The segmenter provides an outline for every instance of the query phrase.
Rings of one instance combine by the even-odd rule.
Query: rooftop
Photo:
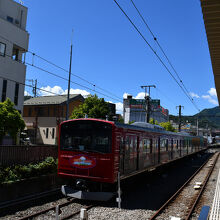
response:
[[[61,95],[57,96],[44,96],[31,98],[25,101],[24,102],[24,106],[31,105],[51,105],[62,104],[66,103],[67,99],[67,95]],[[82,95],[80,94],[70,94],[70,102],[74,100],[79,100],[84,101],[84,99]]]

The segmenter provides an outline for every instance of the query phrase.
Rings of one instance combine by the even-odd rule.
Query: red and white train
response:
[[[137,174],[185,156],[202,150],[207,148],[207,141],[202,137],[197,137],[184,134],[165,131],[161,127],[152,125],[145,123],[135,123],[131,125],[96,119],[88,119],[81,119],[70,120],[60,123],[58,167],[58,175],[62,177],[69,178],[71,185],[62,186],[62,191],[64,195],[85,199],[105,200],[109,198],[110,194],[102,192],[103,188],[106,184],[115,184],[118,180],[118,172],[120,172],[120,180]]]

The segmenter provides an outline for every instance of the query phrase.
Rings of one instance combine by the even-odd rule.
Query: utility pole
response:
[[[68,88],[67,100],[66,111],[66,120],[68,120],[69,116],[69,102],[70,88],[71,73],[72,58],[72,37],[71,39],[71,43],[70,54],[70,58],[69,73]],[[72,33],[73,35],[73,30]]]
[[[37,79],[35,79],[35,83],[33,89],[34,98],[35,97],[37,97]]]
[[[151,87],[156,88],[156,86],[154,85],[149,85],[145,86],[142,86],[140,87],[145,89],[145,93],[146,107],[146,122],[149,123],[150,117],[151,106],[150,103],[150,89]],[[147,88],[149,88],[148,97],[147,94]]]
[[[178,105],[180,106],[176,106],[176,108],[179,108],[179,133],[181,130],[181,108],[184,108],[184,106]]]
[[[199,136],[199,125],[198,116],[197,119],[197,136]]]

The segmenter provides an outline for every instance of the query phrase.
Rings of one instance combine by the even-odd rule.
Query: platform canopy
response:
[[[213,71],[215,82],[216,89],[219,103],[220,103],[220,0],[200,0],[202,9],[205,26],[208,42],[209,48],[212,64]]]

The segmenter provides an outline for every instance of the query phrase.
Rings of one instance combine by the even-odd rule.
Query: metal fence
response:
[[[34,162],[38,162],[43,160],[47,157],[52,156],[50,157],[57,158],[58,156],[58,147],[53,145],[44,145],[40,146],[0,146],[0,166],[8,166],[20,164],[22,165]]]

